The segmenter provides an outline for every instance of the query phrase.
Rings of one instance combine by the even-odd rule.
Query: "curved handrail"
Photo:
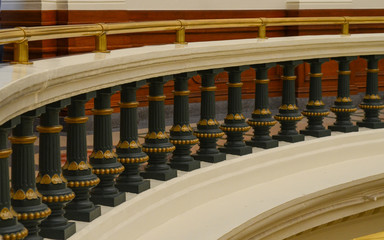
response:
[[[143,22],[109,23],[52,26],[32,27],[17,27],[13,29],[8,29],[0,30],[0,44],[15,43],[14,63],[28,63],[28,48],[27,41],[31,41],[56,39],[91,36],[96,37],[96,52],[107,52],[107,42],[106,35],[162,31],[176,31],[176,43],[185,44],[185,31],[195,29],[232,28],[236,28],[257,27],[259,31],[259,38],[266,38],[266,27],[272,26],[293,26],[316,25],[342,25],[342,35],[349,35],[349,25],[354,24],[384,24],[384,17],[376,16],[370,17],[315,17],[287,18],[250,18],[230,19],[186,20],[153,21]]]

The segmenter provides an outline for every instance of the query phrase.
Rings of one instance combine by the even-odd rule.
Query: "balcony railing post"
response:
[[[10,191],[9,184],[9,157],[13,151],[7,147],[7,140],[9,129],[13,127],[20,122],[20,118],[16,118],[4,124],[0,127],[0,210],[0,239],[6,240],[10,240],[14,237],[13,239],[23,239],[27,236],[28,232],[24,226],[18,222],[16,213],[13,209],[11,205]]]
[[[34,148],[34,143],[37,137],[33,135],[33,124],[35,117],[39,116],[46,109],[40,108],[26,113],[21,116],[21,122],[12,131],[12,136],[10,140],[12,144],[12,187],[11,191],[12,201],[12,205],[14,209],[18,214],[19,221],[28,229],[28,235],[27,239],[44,239],[39,236],[40,229],[39,224],[50,215],[51,211],[46,204],[42,203],[42,197],[36,188],[35,173]]]
[[[252,153],[252,147],[248,146],[244,143],[244,139],[243,136],[245,132],[249,131],[251,127],[245,122],[245,118],[242,112],[242,101],[241,92],[243,83],[241,81],[241,73],[250,67],[244,66],[242,67],[233,67],[224,69],[228,72],[228,100],[227,115],[223,122],[225,123],[220,126],[220,130],[224,131],[227,136],[227,140],[223,147],[218,149],[222,152],[230,154],[239,155],[243,155],[247,154]]]
[[[301,120],[303,117],[300,113],[296,104],[295,87],[295,82],[296,78],[295,71],[296,66],[302,63],[302,61],[286,61],[288,62],[278,63],[283,66],[283,73],[282,80],[283,78],[283,83],[282,104],[279,109],[279,114],[275,116],[275,119],[280,122],[281,126],[281,130],[278,134],[273,136],[273,139],[289,142],[295,142],[304,141],[304,135],[298,133],[296,129],[297,122]]]
[[[123,165],[125,169],[116,180],[116,187],[120,190],[118,191],[127,192],[140,193],[150,188],[150,183],[148,180],[144,180],[139,174],[139,165],[147,162],[149,158],[147,154],[142,151],[142,147],[138,140],[137,113],[137,108],[139,104],[136,100],[136,92],[141,86],[145,84],[145,81],[138,81],[140,82],[129,83],[122,86],[120,108],[120,140],[116,147],[116,152],[118,156],[117,160]]]
[[[323,126],[323,118],[330,113],[325,109],[325,106],[322,100],[322,78],[321,65],[330,59],[315,59],[311,60],[307,60],[306,62],[310,63],[310,88],[309,99],[305,110],[301,113],[308,118],[308,125],[305,130],[301,130],[300,133],[306,135],[317,137],[323,137],[331,135],[331,130],[327,129]]]
[[[147,153],[149,157],[148,164],[144,171],[140,174],[145,178],[154,179],[164,181],[177,177],[177,172],[175,169],[171,169],[169,165],[167,165],[167,159],[170,153],[171,153],[175,150],[175,146],[169,141],[169,137],[165,131],[165,118],[164,105],[165,97],[163,87],[165,83],[172,79],[172,76],[166,76],[164,77],[160,77],[149,79],[149,94],[148,98],[149,102],[149,110],[148,132],[145,137],[145,142],[143,145],[143,151]]]
[[[379,128],[384,128],[384,123],[379,118],[379,111],[384,108],[383,102],[381,98],[378,94],[378,75],[379,71],[378,66],[378,61],[384,57],[383,55],[373,55],[369,56],[363,56],[361,57],[367,59],[368,64],[367,69],[366,92],[363,102],[358,106],[364,110],[365,114],[364,119],[356,124],[360,127],[364,127],[376,129]]]
[[[88,161],[87,156],[86,123],[89,117],[85,117],[85,103],[96,95],[94,91],[71,98],[71,103],[68,107],[68,116],[64,119],[67,125],[67,159],[63,169],[64,176],[68,181],[68,186],[72,189],[75,194],[75,198],[65,207],[65,217],[69,219],[81,221],[90,222],[101,215],[101,210],[100,206],[96,206],[89,200],[90,196],[90,189],[96,186],[100,181],[96,175],[92,173],[92,168]]]
[[[226,159],[226,154],[221,152],[217,148],[217,143],[218,138],[221,138],[224,134],[220,128],[219,130],[219,124],[216,118],[215,105],[215,94],[216,88],[214,80],[216,75],[222,71],[222,69],[215,69],[213,70],[208,70],[200,71],[199,73],[201,77],[201,110],[200,119],[197,125],[197,130],[194,134],[198,137],[200,142],[199,145],[200,147],[196,154],[192,155],[196,160],[209,162],[214,163],[222,161]]]
[[[53,103],[46,106],[46,112],[41,115],[40,120],[40,125],[36,129],[40,132],[39,141],[39,173],[36,182],[38,190],[43,196],[43,201],[52,211],[51,215],[40,224],[41,230],[40,235],[46,238],[59,239],[65,239],[76,233],[76,226],[74,222],[70,222],[63,216],[65,212],[63,209],[67,203],[71,201],[76,196],[71,189],[67,187],[67,181],[62,174],[61,164],[60,143],[60,133],[63,127],[59,123],[59,110],[69,104],[70,99]]]
[[[198,139],[193,135],[193,130],[190,125],[189,118],[189,99],[188,80],[196,74],[194,71],[189,73],[184,73],[175,75],[174,96],[174,122],[172,127],[170,131],[170,142],[175,145],[176,148],[171,159],[170,164],[172,168],[184,171],[191,171],[200,168],[200,162],[195,160],[191,155],[191,147],[198,143]]]
[[[277,123],[272,117],[269,107],[268,84],[269,84],[268,74],[268,70],[276,65],[275,63],[269,63],[265,64],[258,64],[251,67],[256,69],[255,92],[255,101],[254,110],[252,114],[252,118],[248,120],[248,124],[253,127],[254,131],[251,141],[247,141],[246,144],[250,146],[262,148],[266,149],[273,148],[278,146],[278,141],[271,138],[270,133],[270,128]]]
[[[334,125],[327,127],[333,131],[348,132],[353,132],[358,131],[358,126],[353,125],[351,121],[350,115],[357,110],[352,101],[350,97],[350,73],[351,75],[350,66],[350,61],[357,59],[357,57],[339,57],[333,59],[339,62],[338,81],[338,91],[337,98],[334,103],[334,107],[331,107],[331,111],[336,114],[336,121]]]
[[[124,167],[117,160],[117,154],[113,151],[112,136],[112,128],[111,115],[114,111],[111,107],[111,95],[117,91],[120,87],[116,87],[112,88],[108,88],[96,91],[96,97],[94,100],[94,107],[93,111],[94,117],[94,148],[92,153],[89,157],[91,166],[93,167],[93,172],[100,178],[100,182],[96,187],[91,190],[91,201],[94,203],[113,207],[125,202],[126,198],[125,193],[119,191],[115,186],[115,180],[120,173],[124,171]]]

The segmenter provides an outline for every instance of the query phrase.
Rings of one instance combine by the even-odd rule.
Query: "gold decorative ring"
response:
[[[310,77],[322,77],[323,75],[323,73],[310,73]]]
[[[296,80],[297,77],[295,76],[282,76],[282,80]]]
[[[48,127],[44,126],[37,126],[37,130],[41,133],[60,133],[63,128],[63,126],[59,125],[55,126]]]
[[[69,117],[65,117],[64,120],[67,123],[71,124],[75,124],[86,123],[88,121],[88,117],[74,117],[76,118]]]
[[[92,111],[94,116],[95,115],[111,115],[113,113],[113,109],[111,108],[107,109],[93,109]]]
[[[9,137],[9,141],[10,140],[12,144],[33,144],[37,138],[36,136],[24,136],[20,137],[16,136],[11,136],[13,137]]]
[[[268,84],[270,80],[268,79],[257,79],[255,80],[256,84]]]
[[[174,95],[177,96],[187,96],[191,93],[190,92],[189,90],[185,91],[174,91]]]
[[[151,101],[164,101],[166,98],[167,97],[163,95],[161,96],[148,96],[148,100]]]
[[[243,83],[227,83],[228,87],[242,87],[243,85]]]
[[[377,69],[367,69],[367,72],[372,73],[377,73],[381,70]]]
[[[338,74],[341,75],[350,75],[351,73],[351,71],[338,71]]]
[[[206,87],[201,86],[201,88],[200,86],[201,91],[216,91],[217,87],[216,86]]]
[[[12,149],[2,149],[4,150],[0,150],[0,159],[7,158],[12,154]]]
[[[120,108],[135,108],[139,106],[139,102],[120,102],[119,105]]]

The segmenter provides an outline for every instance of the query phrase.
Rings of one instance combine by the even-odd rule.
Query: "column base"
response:
[[[298,135],[276,135],[272,136],[272,138],[279,141],[283,141],[293,143],[297,142],[304,141],[305,137],[305,136],[301,134],[296,134]]]
[[[367,122],[361,121],[363,122],[357,122],[357,125],[360,127],[364,127],[374,129],[384,128],[384,122]]]
[[[75,222],[68,222],[68,224],[64,226],[47,228],[43,227],[41,229],[39,234],[43,237],[45,238],[56,239],[66,239],[76,233],[76,226]]]
[[[352,125],[343,126],[331,125],[333,126],[328,126],[328,130],[329,129],[332,131],[345,132],[343,133],[353,132],[357,132],[358,130],[358,126]]]
[[[148,180],[142,180],[144,181],[133,183],[120,183],[120,182],[115,185],[117,189],[119,189],[120,192],[126,192],[137,193],[137,194],[145,191],[149,189],[150,187],[150,181]]]
[[[113,207],[117,206],[126,201],[126,196],[124,192],[118,192],[118,193],[111,196],[91,196],[90,200],[95,204],[96,204]]]
[[[226,160],[226,154],[224,153],[218,153],[214,154],[195,154],[191,156],[195,159],[195,160],[207,162],[211,163],[215,163],[220,162]]]
[[[225,147],[219,148],[219,151],[227,154],[240,155],[238,156],[246,155],[252,153],[252,147],[248,146],[242,146],[244,147],[232,148],[227,148]]]
[[[278,147],[278,141],[273,139],[269,139],[271,140],[259,141],[246,141],[246,144],[249,146],[256,147],[260,148],[267,149]]]
[[[74,210],[68,209],[64,210],[67,212],[63,215],[68,219],[73,220],[86,222],[90,222],[99,217],[100,215],[101,217],[101,207],[99,206],[95,206],[95,207],[89,210],[88,209],[84,210]]]
[[[166,181],[174,178],[177,177],[177,172],[175,169],[171,169],[171,168],[169,169],[164,171],[158,172],[153,172],[147,171],[140,173],[141,176],[146,179],[153,179],[162,181]]]
[[[169,165],[170,165],[171,168],[183,171],[190,171],[198,169],[201,167],[200,162],[195,160],[192,160],[188,162],[173,162],[171,161]]]
[[[327,129],[322,129],[324,130],[301,130],[300,133],[304,135],[311,136],[319,138],[319,137],[323,137],[330,136],[331,134],[331,130]]]

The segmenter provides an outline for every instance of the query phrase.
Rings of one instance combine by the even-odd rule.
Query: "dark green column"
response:
[[[337,98],[334,103],[333,107],[331,107],[331,111],[336,114],[336,122],[332,125],[327,128],[333,131],[348,132],[353,132],[358,131],[358,126],[353,125],[351,121],[350,115],[358,109],[354,106],[350,97],[350,61],[357,59],[357,57],[339,57],[333,59],[338,61],[339,65],[338,78],[338,91]]]
[[[171,169],[167,164],[169,154],[175,150],[175,146],[169,142],[169,138],[165,130],[165,120],[164,103],[165,97],[163,91],[163,85],[168,81],[172,79],[172,76],[167,76],[163,77],[160,77],[149,79],[149,94],[148,98],[149,102],[149,111],[148,132],[145,137],[145,141],[142,150],[148,154],[149,158],[147,168],[146,166],[145,171],[140,174],[145,178],[155,179],[165,181],[177,177],[177,172],[175,169]]]
[[[11,205],[10,191],[9,182],[9,165],[8,161],[9,157],[12,153],[12,150],[8,148],[7,144],[8,140],[8,135],[9,129],[13,127],[20,122],[20,118],[18,117],[12,120],[11,120],[4,124],[0,128],[0,239],[6,240],[17,239],[24,239],[28,235],[28,231],[22,224],[18,222],[16,213],[13,209]]]
[[[195,160],[191,155],[191,147],[198,143],[198,139],[193,135],[193,130],[191,126],[189,120],[189,99],[188,80],[196,74],[196,72],[190,72],[175,75],[174,86],[174,123],[170,131],[170,141],[176,148],[171,159],[170,164],[172,168],[184,171],[191,171],[200,168],[200,162]]]
[[[369,56],[363,56],[361,57],[367,59],[368,64],[367,69],[366,94],[362,103],[358,106],[365,111],[364,120],[357,122],[357,126],[364,127],[375,129],[380,128],[384,128],[384,123],[379,118],[379,111],[384,108],[383,102],[381,98],[378,94],[378,75],[379,71],[378,66],[378,61],[384,57],[383,55],[373,55]]]
[[[280,140],[278,141],[295,142],[304,141],[304,135],[298,133],[296,129],[297,122],[301,120],[303,117],[300,113],[296,104],[295,87],[295,82],[296,78],[295,71],[296,66],[302,63],[302,61],[287,61],[287,62],[278,63],[283,66],[283,78],[282,76],[283,83],[282,104],[279,109],[279,114],[275,116],[275,119],[281,123],[281,129],[278,134],[273,136],[273,139]]]
[[[39,173],[36,180],[36,184],[39,191],[43,196],[42,200],[52,211],[51,215],[40,224],[41,230],[40,235],[46,238],[59,239],[66,239],[73,235],[76,231],[76,226],[74,222],[70,222],[63,216],[65,212],[63,209],[67,203],[71,201],[76,196],[71,189],[67,187],[67,181],[62,174],[61,165],[60,142],[60,134],[62,127],[59,123],[59,110],[69,104],[70,99],[53,103],[46,106],[46,112],[41,115],[40,120],[40,124],[37,128],[40,134],[39,139]]]
[[[139,174],[139,166],[143,163],[147,162],[149,158],[142,150],[142,147],[138,140],[137,115],[137,108],[139,104],[136,100],[136,93],[137,89],[144,85],[146,81],[139,81],[122,85],[120,108],[120,140],[116,147],[117,159],[124,167],[125,169],[117,179],[116,187],[123,192],[127,192],[140,193],[150,188],[150,183],[148,180],[144,180]]]
[[[322,100],[322,78],[321,65],[325,62],[330,60],[328,59],[314,59],[310,60],[306,60],[306,62],[310,63],[310,87],[309,100],[305,110],[301,113],[308,118],[308,125],[305,130],[301,130],[300,133],[306,135],[317,137],[323,137],[331,135],[331,130],[327,129],[323,126],[323,120],[329,113],[325,108],[325,106]]]
[[[200,147],[196,154],[192,156],[197,160],[209,162],[214,163],[222,161],[226,159],[226,154],[221,152],[217,148],[217,140],[223,136],[224,132],[219,128],[219,124],[216,119],[215,106],[215,94],[216,88],[214,80],[215,76],[223,70],[221,69],[215,69],[213,70],[206,70],[198,72],[201,77],[201,110],[200,119],[197,125],[197,130],[194,134],[199,140],[199,145]]]
[[[35,117],[39,116],[44,110],[44,108],[40,108],[21,115],[21,122],[12,131],[12,137],[9,138],[12,144],[12,187],[11,191],[12,201],[12,205],[14,209],[18,214],[19,221],[28,229],[28,235],[26,239],[43,239],[39,234],[40,230],[39,223],[51,214],[51,210],[42,201],[42,197],[36,188],[35,173],[34,150],[34,143],[37,138],[38,137],[34,136],[33,124]]]
[[[101,215],[101,210],[100,206],[96,206],[89,200],[90,196],[90,189],[96,186],[100,181],[96,175],[92,173],[92,168],[88,161],[87,155],[86,126],[88,119],[85,115],[85,103],[95,96],[95,92],[91,92],[73,97],[71,99],[71,103],[68,107],[68,116],[64,119],[67,125],[67,160],[63,168],[63,173],[68,182],[68,186],[72,189],[75,194],[75,198],[65,207],[65,218],[81,221],[90,222]]]
[[[218,149],[222,152],[230,154],[239,155],[244,155],[252,153],[252,147],[246,145],[243,136],[245,132],[249,131],[251,127],[245,122],[245,118],[242,112],[242,96],[241,92],[243,83],[241,81],[241,73],[245,70],[250,68],[247,65],[242,67],[233,67],[224,69],[228,72],[228,96],[227,115],[224,120],[224,124],[221,125],[220,128],[227,136],[227,140],[223,147]]]
[[[119,90],[118,86],[113,88],[108,88],[96,91],[96,97],[94,100],[94,107],[93,111],[94,117],[94,148],[92,153],[89,157],[91,166],[93,167],[93,172],[99,177],[100,182],[96,187],[91,190],[91,201],[97,204],[109,206],[116,206],[126,201],[126,196],[124,192],[120,192],[115,186],[115,180],[120,173],[124,171],[124,167],[117,160],[117,154],[113,151],[112,136],[112,130],[111,115],[113,112],[110,99],[112,94]]]
[[[273,148],[278,146],[278,141],[271,138],[270,133],[270,128],[277,123],[272,117],[271,110],[270,112],[269,106],[268,85],[270,80],[268,78],[268,70],[276,65],[275,63],[269,63],[265,64],[260,64],[251,66],[256,70],[255,91],[255,101],[254,110],[252,114],[252,118],[248,120],[248,124],[254,128],[254,134],[251,140],[246,142],[246,144],[253,147],[257,147],[266,149]]]

